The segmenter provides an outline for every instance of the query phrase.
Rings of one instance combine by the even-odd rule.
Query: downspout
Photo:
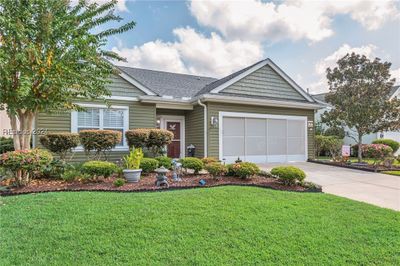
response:
[[[207,130],[207,120],[207,107],[204,103],[203,104],[199,98],[198,100],[198,104],[204,108],[204,157],[207,157],[208,153],[208,140],[207,135],[208,137]]]

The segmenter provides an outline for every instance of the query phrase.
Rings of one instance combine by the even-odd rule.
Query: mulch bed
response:
[[[349,164],[341,162],[337,162],[325,160],[316,160],[310,159],[307,161],[314,163],[323,164],[327,165],[340,167],[358,170],[361,170],[371,172],[378,172],[387,171],[400,170],[400,167],[394,166],[390,168],[383,166],[378,166],[377,169],[372,165],[367,164],[363,165],[358,165],[353,163]]]
[[[242,179],[234,177],[223,177],[219,179],[214,179],[210,176],[205,174],[199,175],[185,175],[180,182],[174,182],[169,175],[168,178],[169,188],[161,187],[157,187],[155,184],[155,174],[151,174],[146,176],[142,176],[140,182],[136,183],[126,183],[122,187],[117,187],[113,185],[115,177],[100,180],[96,182],[82,182],[78,181],[66,182],[61,180],[47,179],[42,179],[32,180],[31,183],[23,187],[12,187],[8,190],[0,191],[0,195],[4,196],[9,195],[13,195],[35,193],[45,192],[68,191],[104,191],[127,192],[160,191],[182,189],[221,186],[230,185],[253,186],[269,188],[279,190],[302,192],[321,192],[321,187],[309,188],[298,185],[292,186],[285,186],[276,179],[268,177],[256,176],[250,179]],[[199,182],[202,179],[206,181],[206,185],[200,185]],[[8,185],[3,183],[2,185]]]

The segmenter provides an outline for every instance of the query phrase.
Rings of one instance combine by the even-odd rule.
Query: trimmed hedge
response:
[[[228,174],[239,177],[244,179],[249,178],[252,176],[256,175],[260,172],[260,168],[254,163],[248,162],[238,162],[240,163],[235,163],[228,166]]]
[[[140,168],[142,169],[143,173],[145,173],[147,174],[152,172],[157,168],[159,163],[158,162],[156,159],[150,158],[142,158],[141,162],[140,163]]]
[[[162,166],[167,169],[171,169],[172,167],[172,159],[166,156],[160,156],[155,158],[158,162],[158,167],[162,167]]]
[[[139,147],[143,149],[143,148],[147,147],[147,145],[149,137],[150,129],[142,128],[138,128],[140,129],[135,129],[126,131],[125,134],[128,145],[128,146],[132,148],[133,147],[137,148]]]
[[[213,157],[205,157],[201,159],[204,164],[205,165],[218,162],[218,159],[217,159]]]
[[[65,159],[66,156],[69,151],[70,153],[72,149],[77,147],[79,144],[79,134],[75,133],[70,133],[65,132],[61,133],[50,133],[46,135],[40,137],[40,143],[47,149],[54,153],[58,154],[60,157],[60,159]]]
[[[79,132],[80,141],[86,153],[88,154],[92,151],[96,152],[95,153],[95,158],[100,158],[102,152],[106,157],[106,151],[108,151],[115,147],[119,143],[121,142],[122,136],[121,132],[117,131],[109,130],[83,130]]]
[[[304,171],[296,167],[292,166],[279,166],[281,167],[276,167],[271,170],[271,174],[274,176],[278,177],[285,185],[295,185],[297,181],[298,182],[303,182],[306,177],[306,175]]]
[[[370,158],[372,158],[376,160],[382,160],[392,155],[393,151],[393,150],[390,146],[383,144],[364,144],[366,145],[362,145],[362,153],[365,157]]]
[[[392,148],[394,154],[395,153],[396,153],[400,146],[400,143],[394,140],[390,139],[377,139],[372,142],[374,144],[383,144],[388,146]]]
[[[81,170],[82,168],[82,172],[96,178],[97,177],[104,176],[102,177],[107,178],[112,175],[118,172],[118,167],[114,163],[103,161],[88,161],[83,164]]]
[[[205,168],[213,178],[220,177],[224,175],[228,171],[226,166],[221,164],[218,162],[212,162],[214,163],[209,163],[205,165]]]
[[[13,138],[0,137],[0,154],[11,151],[15,151],[14,150]]]
[[[204,166],[203,162],[199,159],[194,157],[185,157],[187,158],[180,159],[180,161],[182,164],[182,168],[194,170],[194,174],[198,174],[204,167]]]

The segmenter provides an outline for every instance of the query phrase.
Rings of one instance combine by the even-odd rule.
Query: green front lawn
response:
[[[252,187],[220,187],[215,188],[147,193],[70,192],[37,194],[0,198],[0,265],[22,264],[59,265],[86,265],[145,264],[149,265],[260,264],[295,264],[312,265],[375,264],[400,265],[400,213],[326,194],[284,192]]]
[[[385,171],[381,173],[392,175],[399,176],[400,176],[400,171],[398,170],[399,171],[393,170],[395,171]]]

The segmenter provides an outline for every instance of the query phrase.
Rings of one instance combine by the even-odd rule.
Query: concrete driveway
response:
[[[307,176],[306,180],[321,185],[324,192],[340,196],[359,201],[367,202],[371,204],[400,211],[400,177],[376,173],[337,167],[305,162],[301,163],[277,164],[260,164],[261,168],[267,171],[278,165],[291,165],[299,167],[306,172]]]

